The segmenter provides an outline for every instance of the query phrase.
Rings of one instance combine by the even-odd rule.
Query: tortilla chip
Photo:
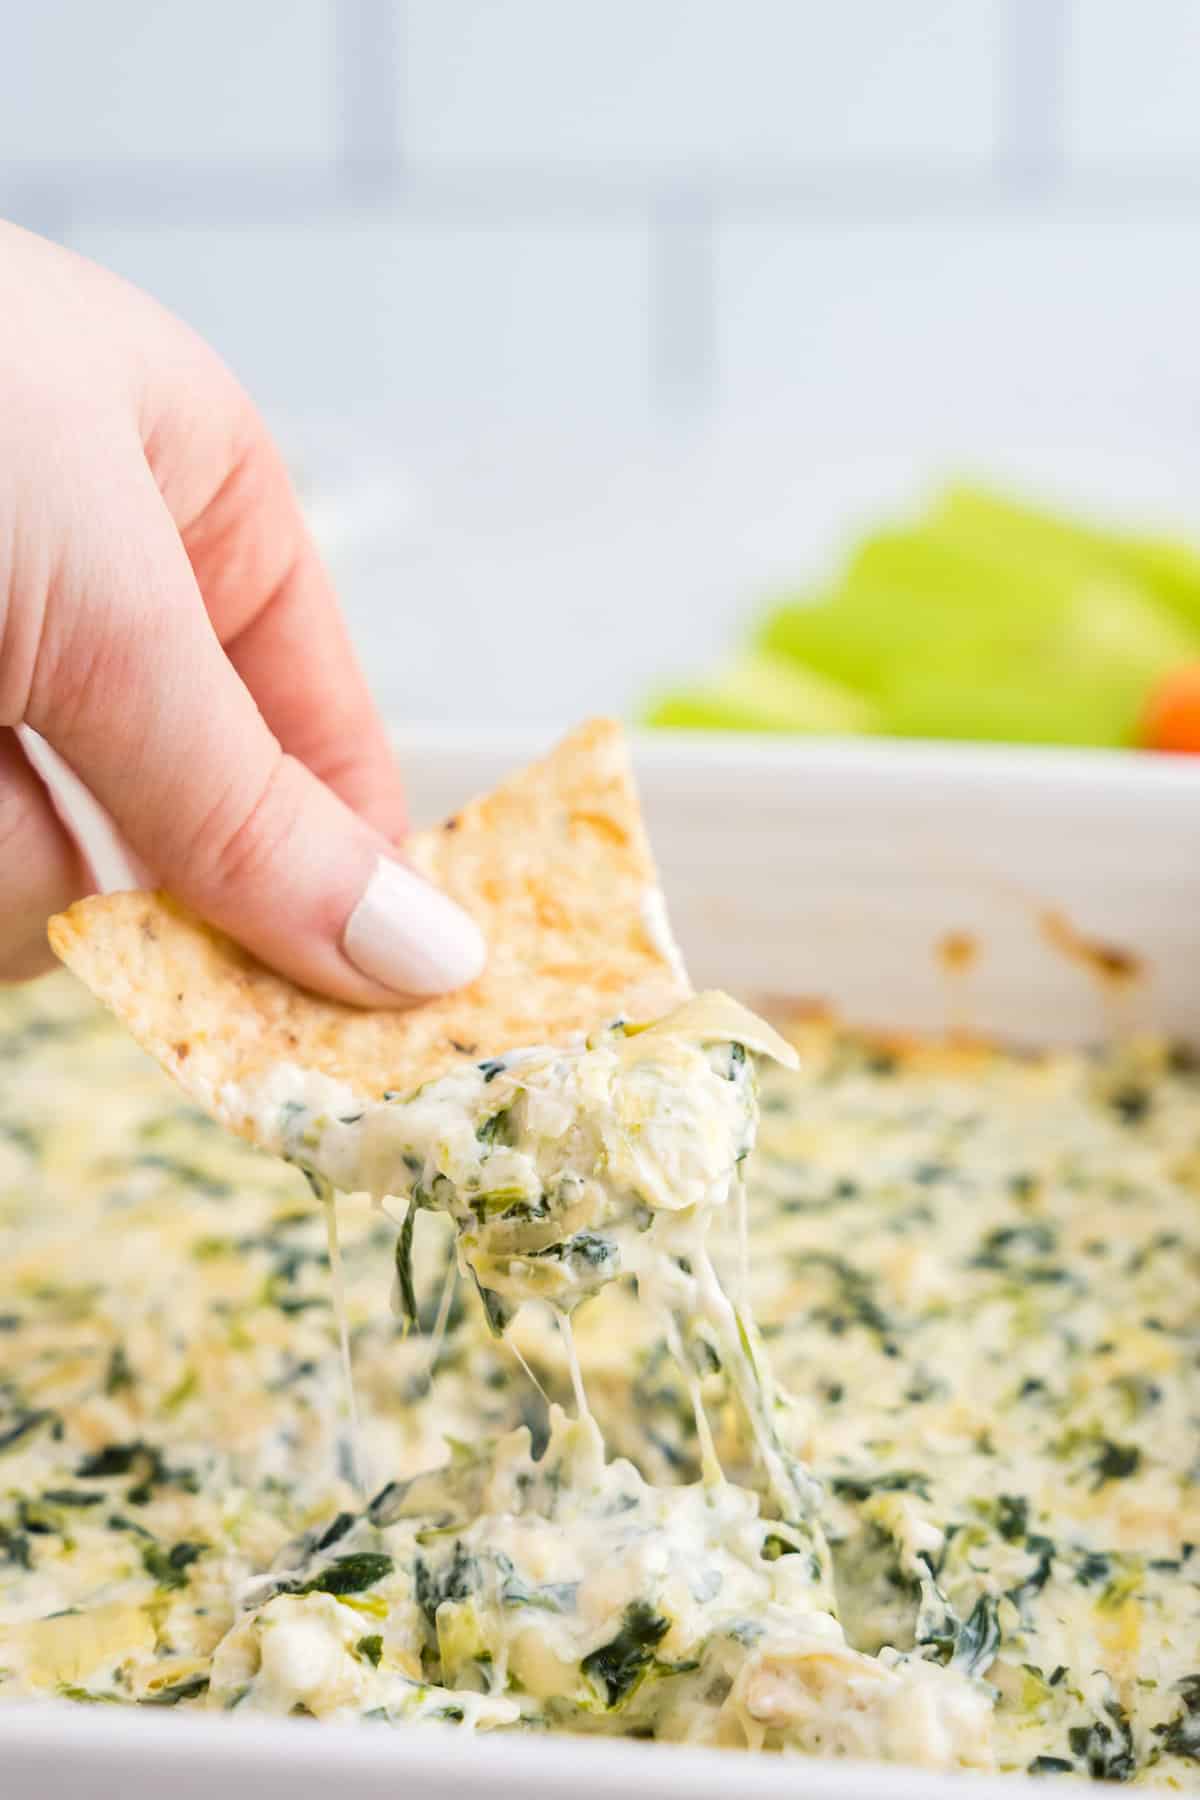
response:
[[[364,1099],[414,1088],[452,1068],[530,1044],[560,1042],[621,1016],[649,1019],[665,1013],[689,992],[682,970],[652,918],[657,877],[619,724],[600,719],[581,726],[551,753],[431,831],[413,835],[406,847],[410,862],[475,916],[489,944],[488,966],[472,986],[407,1010],[365,1010],[315,996],[295,986],[165,894],[126,892],[84,899],[50,921],[49,939],[54,950],[197,1103],[246,1136],[254,1130],[223,1089],[288,1061],[343,1080]]]

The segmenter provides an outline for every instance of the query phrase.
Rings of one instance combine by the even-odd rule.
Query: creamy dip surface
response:
[[[72,983],[62,976],[0,1000],[0,1694],[503,1730],[557,1730],[1200,1786],[1200,1613],[1192,1545],[1200,1540],[1200,1077],[1156,1043],[1086,1057],[880,1044],[813,1024],[790,1032],[799,1062],[730,1002],[642,1033],[619,1026],[582,1045],[501,1058],[368,1108],[318,1078],[282,1069],[244,1103],[272,1109],[281,1146],[315,1182],[373,1191],[336,1202],[359,1431],[354,1431],[342,1375],[330,1238],[301,1171],[241,1146],[189,1106]]]

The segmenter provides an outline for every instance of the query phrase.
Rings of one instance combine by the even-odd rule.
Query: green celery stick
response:
[[[1126,693],[1114,692],[1105,685],[1024,680],[1019,671],[993,670],[989,677],[943,682],[936,675],[917,671],[899,681],[883,706],[885,730],[895,736],[1121,748],[1134,742],[1138,708]]]
[[[1193,634],[1126,575],[1055,547],[1049,554],[1017,555],[992,532],[958,533],[940,527],[876,532],[859,547],[838,590],[815,606],[786,605],[771,613],[759,631],[760,645],[855,684],[880,705],[887,729],[906,735],[965,736],[1028,741],[1118,743],[1128,741],[1148,689],[1166,670],[1198,654]]]
[[[975,648],[980,655],[1021,657],[1072,671],[1078,680],[1103,679],[1111,672],[1144,683],[1158,678],[1164,670],[1195,658],[1200,644],[1192,632],[1126,575],[1055,558],[1026,558],[1001,552],[994,543],[983,544],[929,529],[879,533],[860,548],[847,575],[845,587],[891,588],[908,616],[908,630],[924,634],[923,657],[936,637],[951,651]]]
[[[1137,582],[1190,627],[1200,633],[1200,548],[1184,540],[1163,534],[1114,531],[1036,508],[1032,505],[967,484],[955,484],[937,500],[927,516],[929,525],[958,535],[983,537],[1009,545],[1010,551],[1028,557],[1074,557],[1079,565],[1103,566]]]
[[[1172,608],[1178,618],[1194,630],[1200,641],[1200,553],[1185,542],[1169,538],[1146,535],[1131,535],[1119,541],[1117,553],[1126,571],[1138,577],[1163,604]]]
[[[759,629],[757,642],[770,652],[792,657],[819,672],[869,693],[884,692],[896,668],[934,658],[959,663],[1004,650],[1032,650],[1045,635],[1045,621],[1054,604],[1004,578],[1000,580],[970,552],[920,532],[885,531],[869,537],[856,552],[838,589],[814,604],[786,603],[770,612]]]
[[[647,707],[643,722],[660,727],[838,735],[868,733],[879,728],[878,714],[869,700],[797,664],[758,652],[741,657],[729,668],[708,681],[662,694]]]
[[[854,690],[868,694],[878,692],[888,661],[888,641],[862,609],[846,606],[843,596],[837,595],[816,601],[781,602],[768,614],[754,634],[753,643],[760,653],[786,660]]]

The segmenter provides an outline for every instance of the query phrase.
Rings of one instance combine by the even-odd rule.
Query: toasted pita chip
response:
[[[235,1130],[253,1136],[254,1128],[223,1089],[282,1063],[296,1064],[344,1081],[364,1099],[414,1088],[454,1067],[533,1043],[557,1043],[620,1016],[655,1018],[685,998],[689,987],[662,923],[657,878],[619,724],[601,719],[581,726],[551,753],[431,831],[412,836],[406,848],[412,864],[468,910],[482,927],[490,948],[487,969],[473,986],[406,1011],[364,1010],[317,997],[293,985],[165,894],[126,892],[84,899],[49,922],[51,946],[194,1100]]]

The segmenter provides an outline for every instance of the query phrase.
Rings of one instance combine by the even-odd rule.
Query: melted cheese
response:
[[[390,1318],[383,1302],[395,1230],[362,1200],[339,1203],[348,1319],[371,1467],[394,1477],[364,1511],[351,1483],[324,1223],[297,1174],[232,1142],[195,1114],[66,981],[0,1000],[0,1697],[34,1694],[489,1727],[565,1729],[956,1764],[1071,1771],[1187,1787],[1200,1770],[1200,1679],[1196,1585],[1200,1082],[1153,1044],[1095,1058],[884,1049],[822,1030],[800,1037],[800,1069],[764,1072],[759,1146],[748,1166],[748,1289],[782,1387],[771,1420],[785,1450],[815,1471],[832,1585],[747,1449],[744,1414],[718,1336],[693,1331],[675,1356],[621,1273],[569,1313],[593,1424],[547,1416],[536,1391],[458,1288],[431,1388],[428,1338]],[[423,1208],[414,1224],[412,1299],[426,1332],[451,1288],[447,1221]],[[542,1309],[527,1304],[509,1328],[516,1346],[556,1400],[572,1393],[566,1346]],[[740,1303],[735,1183],[712,1213],[709,1249]]]
[[[606,1462],[599,1431],[591,1419],[571,1422],[555,1407],[544,1453],[534,1460],[525,1428],[435,1477],[383,1490],[362,1522],[338,1542],[273,1578],[271,1591],[219,1648],[213,1664],[213,1697],[271,1710],[410,1718],[415,1692],[440,1675],[438,1694],[508,1697],[512,1720],[588,1731],[652,1733],[665,1740],[834,1752],[914,1753],[919,1762],[987,1763],[988,1705],[980,1690],[915,1656],[870,1659],[852,1650],[822,1602],[809,1555],[800,1536],[761,1516],[757,1496],[727,1483],[653,1488],[626,1461]],[[335,1600],[327,1591],[356,1560],[373,1580],[353,1599]],[[368,1656],[361,1648],[363,1606],[378,1613],[384,1628]],[[924,1738],[911,1727],[914,1706],[929,1716]]]
[[[790,1517],[810,1515],[814,1489],[777,1439],[772,1377],[749,1311],[731,1303],[710,1258],[709,1230],[741,1190],[741,1167],[753,1146],[757,1117],[755,1073],[747,1047],[795,1067],[795,1052],[773,1029],[722,993],[699,995],[650,1027],[616,1026],[572,1047],[522,1049],[451,1073],[410,1094],[370,1102],[314,1071],[285,1065],[224,1096],[232,1112],[258,1119],[258,1135],[307,1170],[315,1186],[367,1191],[378,1203],[405,1199],[409,1210],[400,1242],[399,1288],[411,1311],[408,1247],[417,1208],[441,1212],[453,1221],[462,1270],[475,1281],[493,1329],[502,1331],[520,1305],[543,1299],[560,1314],[569,1347],[569,1316],[576,1306],[619,1277],[632,1277],[649,1315],[685,1359],[698,1332],[708,1351],[729,1372],[776,1499]],[[577,1407],[587,1412],[583,1381],[572,1365]]]

